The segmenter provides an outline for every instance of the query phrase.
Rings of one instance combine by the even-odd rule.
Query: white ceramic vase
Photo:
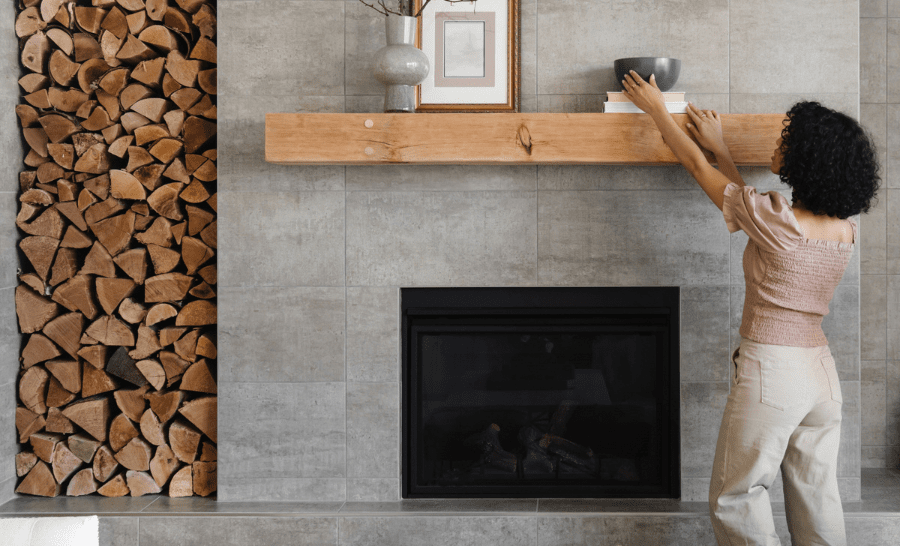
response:
[[[417,18],[410,16],[402,16],[390,15],[385,18],[386,39],[387,45],[376,52],[374,64],[374,77],[385,85],[385,93],[384,112],[407,112],[411,113],[415,111],[415,86],[425,79],[430,71],[429,61],[426,55],[414,45],[416,32]]]

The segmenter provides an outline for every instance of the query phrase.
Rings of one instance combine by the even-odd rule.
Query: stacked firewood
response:
[[[16,108],[27,152],[20,178],[20,284],[14,293],[22,342],[16,424],[22,451],[17,455],[18,493],[47,496],[91,494],[118,496],[165,492],[171,496],[208,495],[216,490],[216,233],[216,18],[213,0],[20,0],[15,32],[20,38],[23,102]]]

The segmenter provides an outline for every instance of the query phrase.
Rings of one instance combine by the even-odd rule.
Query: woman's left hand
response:
[[[656,84],[655,75],[651,74],[649,83],[644,81],[633,69],[630,73],[625,75],[625,80],[622,81],[625,95],[639,108],[646,113],[652,114],[659,109],[665,110],[665,102],[663,94]]]

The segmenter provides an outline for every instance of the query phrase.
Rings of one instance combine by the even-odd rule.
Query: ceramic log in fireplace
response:
[[[410,288],[401,290],[403,379],[402,492],[403,498],[555,498],[576,497],[679,498],[679,289],[675,287],[623,288],[587,287],[583,288]]]

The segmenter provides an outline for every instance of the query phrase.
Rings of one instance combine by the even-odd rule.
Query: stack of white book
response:
[[[628,99],[624,92],[608,92],[608,99],[604,104],[603,113],[644,113]],[[685,100],[685,92],[663,92],[666,107],[669,113],[687,113],[687,103]]]

